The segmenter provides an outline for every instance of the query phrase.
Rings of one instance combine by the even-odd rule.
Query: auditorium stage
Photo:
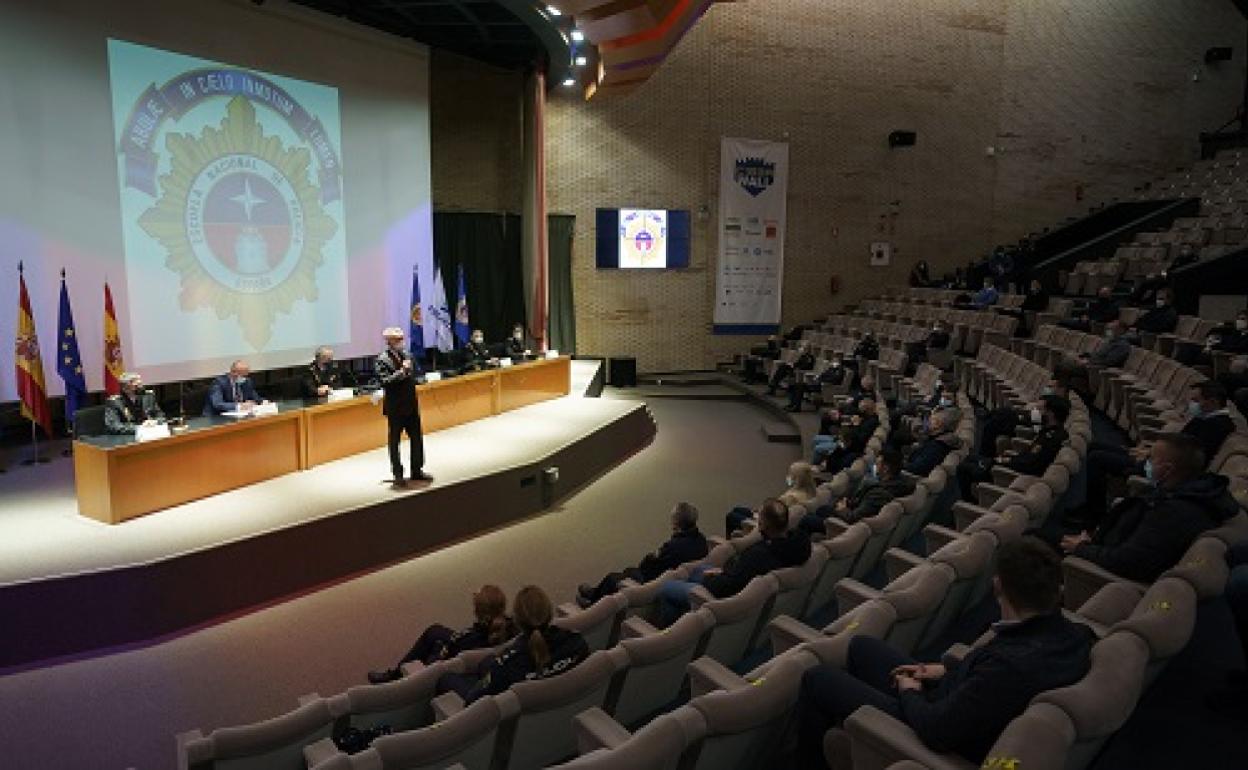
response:
[[[0,616],[13,631],[0,636],[0,670],[152,640],[209,623],[458,541],[537,513],[648,444],[656,428],[643,403],[584,397],[599,364],[574,361],[572,395],[426,435],[427,470],[436,478],[429,487],[397,492],[389,488],[385,448],[371,451],[111,526],[80,516],[77,512],[71,461],[14,470],[3,478],[4,493],[0,498]],[[558,467],[557,480],[544,470]]]

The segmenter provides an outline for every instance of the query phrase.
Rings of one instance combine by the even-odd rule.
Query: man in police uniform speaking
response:
[[[164,415],[152,392],[143,390],[140,374],[126,371],[119,379],[121,393],[110,397],[105,401],[104,422],[106,431],[111,434],[126,435],[134,435],[140,425],[153,425],[164,419]]]
[[[431,481],[432,477],[423,472],[424,458],[423,442],[416,387],[421,375],[421,369],[405,348],[403,331],[395,326],[383,330],[386,348],[376,359],[375,371],[384,391],[383,413],[388,420],[388,447],[393,476],[393,485],[397,488],[405,488],[404,472],[399,453],[399,443],[402,433],[406,431],[410,444],[411,479],[415,481]]]

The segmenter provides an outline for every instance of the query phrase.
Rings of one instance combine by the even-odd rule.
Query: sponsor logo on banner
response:
[[[771,187],[775,180],[776,164],[759,157],[747,157],[737,159],[734,180],[751,196],[756,197]]]

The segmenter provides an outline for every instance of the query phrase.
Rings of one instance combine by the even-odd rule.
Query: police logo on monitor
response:
[[[666,268],[667,222],[667,210],[622,209],[620,213],[619,236],[619,267],[624,268]]]

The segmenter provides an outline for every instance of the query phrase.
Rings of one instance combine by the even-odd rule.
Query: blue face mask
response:
[[[875,464],[873,463],[867,466],[864,477],[867,480],[874,481],[878,481],[877,469]]]
[[[1042,388],[1041,395],[1046,396],[1054,395],[1054,390],[1051,386],[1046,386]]]
[[[1153,465],[1150,459],[1146,460],[1144,467],[1144,473],[1147,480],[1150,484],[1155,486],[1157,482],[1155,478]]]
[[[1202,408],[1199,402],[1190,400],[1187,409],[1188,417],[1195,418],[1202,416],[1203,412]]]

